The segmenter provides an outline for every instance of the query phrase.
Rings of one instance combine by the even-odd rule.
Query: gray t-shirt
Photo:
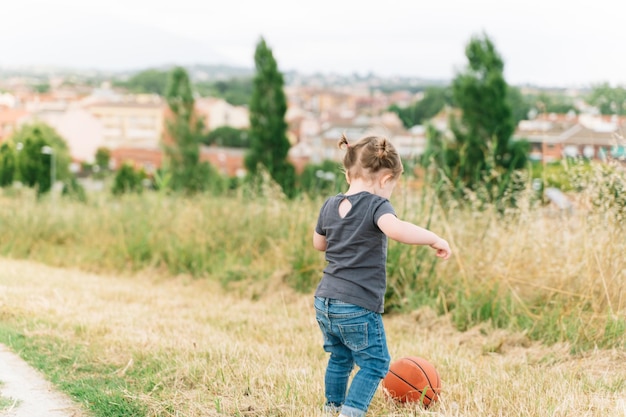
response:
[[[315,230],[319,234],[325,236],[327,241],[326,258],[328,264],[324,270],[323,277],[316,290],[316,296],[336,299],[363,307],[372,311],[382,313],[384,309],[384,298],[386,287],[387,236],[377,227],[377,222],[382,215],[389,213],[396,214],[388,199],[366,192],[362,192],[352,195],[339,194],[326,200],[321,209]],[[343,219],[339,214],[339,204],[346,198],[353,206]]]

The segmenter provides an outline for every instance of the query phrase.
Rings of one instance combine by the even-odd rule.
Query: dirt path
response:
[[[43,378],[41,374],[32,368],[16,354],[12,352],[5,346],[0,343],[0,396],[11,401],[9,407],[0,411],[0,416],[5,417],[81,417],[85,416],[78,405],[73,402],[69,397],[54,390],[51,384]]]

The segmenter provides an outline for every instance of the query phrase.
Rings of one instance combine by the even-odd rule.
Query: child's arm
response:
[[[325,251],[327,247],[327,241],[325,237],[326,236],[321,235],[314,231],[313,238],[313,244],[314,248],[320,251]]]
[[[398,219],[395,215],[389,213],[381,216],[377,223],[382,232],[390,238],[399,242],[407,244],[420,245],[428,245],[437,251],[436,256],[446,259],[450,258],[451,252],[448,242],[429,230],[420,227],[409,222]]]

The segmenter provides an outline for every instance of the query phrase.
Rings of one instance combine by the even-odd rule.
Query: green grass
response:
[[[124,377],[117,376],[115,368],[111,365],[98,361],[94,352],[80,345],[76,345],[74,341],[67,341],[56,337],[33,335],[27,336],[10,326],[3,324],[0,328],[0,340],[14,351],[19,352],[23,359],[46,375],[50,381],[99,417],[146,416],[146,407],[139,402],[124,394],[133,390],[133,385],[147,383],[141,377],[142,368]],[[45,323],[37,323],[38,328]]]
[[[0,396],[0,412],[7,410],[15,406],[19,406],[19,401],[17,401],[9,397]],[[0,381],[0,388],[2,387],[3,383],[4,382]]]

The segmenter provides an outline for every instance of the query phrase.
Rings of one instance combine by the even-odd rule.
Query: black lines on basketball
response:
[[[387,395],[400,402],[404,402],[411,403],[416,402],[421,403],[424,407],[428,407],[432,403],[438,401],[438,397],[441,387],[441,382],[439,374],[433,364],[423,358],[415,356],[401,358],[391,364],[387,376],[382,380],[382,385]]]
[[[427,382],[428,382],[428,386],[419,388],[415,387],[420,393],[424,393],[421,391],[425,388],[426,388],[426,392],[425,396],[431,401],[434,399],[428,394],[429,387],[433,392],[435,392],[435,388],[433,388],[438,386],[438,384],[433,386],[432,380],[431,382],[430,377],[427,372],[421,364],[416,361],[412,358],[405,358],[410,362],[411,362],[417,366],[424,376]],[[438,373],[436,376],[438,377]]]
[[[415,390],[417,391],[421,391],[421,389],[417,387],[410,381],[406,379],[400,375],[392,371],[390,371],[392,374]]]

